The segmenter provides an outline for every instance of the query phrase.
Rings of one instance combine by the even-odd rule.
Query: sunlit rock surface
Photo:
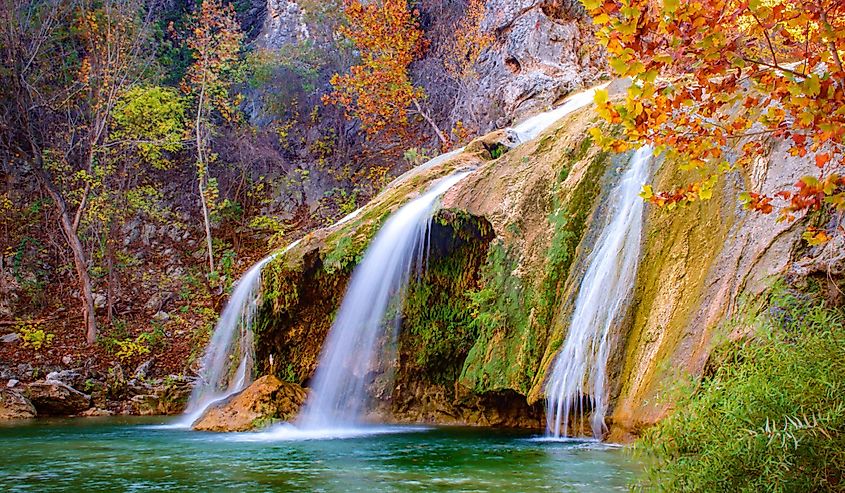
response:
[[[206,411],[192,426],[196,430],[221,432],[230,431],[246,431],[265,426],[277,421],[288,421],[295,417],[306,398],[306,393],[299,385],[283,382],[271,374],[258,379],[241,392],[217,403],[212,404]]]

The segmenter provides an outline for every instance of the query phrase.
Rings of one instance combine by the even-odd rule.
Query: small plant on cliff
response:
[[[845,403],[841,400],[845,392],[845,312],[840,308],[829,308],[803,295],[795,296],[777,287],[765,308],[739,321],[742,326],[755,328],[753,339],[727,344],[714,354],[720,366],[701,382],[697,392],[679,402],[672,415],[644,434],[637,446],[657,459],[647,469],[646,476],[639,486],[644,489],[664,491],[841,491],[845,486]]]
[[[611,66],[617,75],[633,79],[624,102],[612,103],[604,90],[595,95],[600,114],[607,120],[622,127],[622,135],[603,137],[598,129],[592,130],[601,143],[617,151],[647,143],[693,174],[688,184],[671,191],[657,191],[646,185],[642,197],[658,205],[682,205],[709,198],[719,174],[737,167],[749,167],[755,159],[770,151],[760,136],[771,136],[788,142],[792,156],[811,156],[819,169],[819,175],[800,178],[792,190],[781,190],[771,197],[750,189],[740,197],[746,208],[768,214],[778,207],[781,219],[791,220],[800,212],[831,208],[845,212],[845,177],[840,175],[845,153],[845,70],[842,59],[845,48],[845,4],[840,0],[812,0],[801,3],[783,0],[704,0],[695,2],[638,0],[581,0],[599,27],[598,38],[607,48]],[[805,236],[812,245],[825,242],[833,231],[818,229]]]

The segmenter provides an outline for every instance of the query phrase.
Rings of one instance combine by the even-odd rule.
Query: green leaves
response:
[[[171,164],[166,154],[181,151],[186,130],[184,99],[174,89],[157,86],[134,86],[123,94],[113,110],[113,129],[111,135],[111,144],[127,151],[136,153],[143,161],[157,169],[167,169]]]

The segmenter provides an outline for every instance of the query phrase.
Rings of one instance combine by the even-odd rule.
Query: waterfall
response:
[[[535,138],[546,129],[559,120],[570,113],[587,105],[593,102],[596,90],[601,89],[607,85],[595,87],[569,96],[562,105],[552,110],[536,115],[513,127],[512,130],[516,136],[519,143],[524,143]]]
[[[260,302],[261,274],[263,267],[278,254],[283,254],[299,243],[298,239],[280,252],[269,255],[251,267],[237,282],[235,288],[216,325],[201,362],[201,376],[190,397],[185,414],[184,424],[189,425],[203,414],[210,404],[223,399],[242,390],[251,383],[254,369],[254,346],[252,324],[254,316]]]
[[[372,371],[384,358],[385,351],[379,351],[379,344],[395,344],[407,284],[414,269],[419,273],[425,267],[432,218],[441,195],[467,175],[468,171],[454,173],[442,179],[421,196],[412,200],[391,215],[370,244],[361,263],[354,271],[339,311],[325,342],[309,397],[297,421],[301,428],[310,430],[336,428],[358,424],[368,401],[367,383]]]
[[[587,269],[580,286],[566,339],[555,361],[554,368],[546,387],[547,405],[547,433],[555,438],[568,434],[570,413],[575,412],[578,423],[592,409],[591,427],[593,436],[599,440],[607,429],[604,421],[608,406],[607,365],[610,349],[609,335],[632,291],[637,272],[640,248],[644,202],[638,195],[642,185],[648,178],[651,147],[643,147],[635,153],[620,181],[610,195],[609,221],[604,228],[587,260]]]

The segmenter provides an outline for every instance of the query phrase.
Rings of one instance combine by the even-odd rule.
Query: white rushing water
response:
[[[534,116],[517,125],[512,128],[518,139],[519,143],[523,143],[533,139],[560,119],[572,112],[593,103],[596,90],[600,89],[606,86],[606,84],[569,96],[562,105],[554,109]]]
[[[261,273],[264,266],[277,255],[285,253],[298,244],[298,239],[280,252],[276,252],[264,258],[254,265],[240,278],[217,323],[202,358],[200,379],[194,387],[187,406],[184,419],[179,422],[183,425],[190,426],[212,404],[242,390],[252,382],[254,367],[254,346],[252,324],[254,316],[260,302]]]
[[[360,416],[369,401],[367,390],[370,374],[389,351],[380,350],[380,344],[394,344],[406,288],[413,269],[423,269],[427,258],[431,222],[441,195],[467,175],[469,171],[457,172],[438,181],[425,193],[409,202],[389,217],[368,248],[361,263],[354,271],[339,311],[326,339],[309,397],[297,421],[299,427],[306,430],[348,428],[360,424]]]
[[[604,228],[587,260],[587,270],[581,282],[568,332],[562,348],[555,361],[554,368],[546,387],[547,405],[547,433],[554,438],[569,434],[570,414],[575,414],[573,423],[581,423],[586,414],[592,411],[591,426],[593,436],[599,440],[606,430],[605,419],[608,405],[607,366],[610,349],[609,335],[631,293],[637,273],[641,239],[644,202],[638,195],[642,186],[648,180],[652,149],[644,146],[635,153],[621,179],[610,195],[609,221]]]

